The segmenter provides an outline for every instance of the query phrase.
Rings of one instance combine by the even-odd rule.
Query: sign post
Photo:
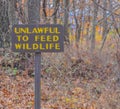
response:
[[[35,109],[41,109],[40,106],[41,108],[40,103],[41,105],[40,100],[41,102],[40,98],[41,99],[40,95],[41,93],[40,94],[41,84],[40,85],[41,81],[40,83],[41,75],[41,53],[37,52],[39,53],[35,53]]]
[[[41,76],[41,52],[63,52],[64,50],[64,27],[62,25],[54,24],[47,24],[43,25],[37,24],[27,24],[25,25],[14,25],[12,29],[12,50],[15,52],[31,52],[35,53],[35,109],[41,109],[41,105],[40,107],[41,102],[40,98],[41,98],[40,90],[41,84],[40,86]]]

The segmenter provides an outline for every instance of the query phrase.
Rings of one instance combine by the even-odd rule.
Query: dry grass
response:
[[[120,109],[120,78],[119,61],[120,63],[119,56],[119,50],[114,49],[108,50],[107,46],[101,54],[96,50],[92,55],[89,50],[83,49],[83,47],[77,47],[73,45],[68,46],[65,46],[65,50],[64,53],[46,53],[42,54],[42,79],[41,83],[42,97],[41,95],[42,103],[42,109]],[[29,72],[31,68],[31,67],[26,68],[21,74],[17,73],[14,75],[7,75],[10,73],[5,73],[6,71],[1,64],[0,81],[0,109],[33,109],[34,107],[34,78],[30,76],[29,77]],[[32,58],[28,62],[28,66],[30,65],[29,62],[34,59]],[[35,71],[32,68],[31,72]],[[21,64],[20,59],[19,62]],[[19,68],[17,71],[19,72]]]

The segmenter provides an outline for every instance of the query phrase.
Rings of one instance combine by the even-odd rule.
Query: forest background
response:
[[[31,19],[36,18],[40,19],[39,24],[62,24],[65,28],[64,45],[65,49],[63,53],[42,53],[42,70],[41,91],[42,109],[120,109],[120,47],[120,0],[0,0],[0,109],[34,109],[34,53],[15,53],[11,51],[11,29],[14,24],[28,24]],[[39,16],[36,11],[36,10],[40,11]],[[36,8],[33,8],[35,4]]]

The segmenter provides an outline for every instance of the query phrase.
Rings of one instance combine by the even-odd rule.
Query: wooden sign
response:
[[[28,24],[24,25],[14,25],[12,29],[12,50],[15,52],[62,52],[64,49],[63,45],[64,41],[63,38],[64,40],[64,27],[62,25],[54,24],[47,24],[43,25],[37,24],[31,25]]]
[[[12,51],[17,52],[35,52],[35,109],[41,109],[40,103],[41,103],[40,87],[41,71],[41,52],[60,52],[64,51],[64,27],[60,25],[56,24],[47,24],[43,25],[37,24],[26,24],[24,25],[14,25],[12,28]]]

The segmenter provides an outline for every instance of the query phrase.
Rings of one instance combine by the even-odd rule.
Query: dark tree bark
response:
[[[64,16],[64,21],[65,33],[65,37],[64,38],[66,42],[69,42],[69,37],[68,28],[69,14],[69,0],[64,0],[64,11],[65,9]]]
[[[46,10],[46,0],[43,0],[43,11],[45,19],[46,19],[47,15]]]
[[[30,23],[34,24],[35,22],[35,24],[40,23],[40,0],[28,0],[28,19],[29,19],[28,23]]]
[[[103,23],[103,33],[102,35],[103,41],[105,37],[106,39],[107,31],[107,11],[103,9],[103,20],[104,18]],[[107,1],[105,0],[103,2],[103,7],[106,8],[107,8]]]
[[[96,29],[97,21],[98,9],[98,5],[100,1],[101,0],[93,0],[94,10],[92,11],[94,11],[93,15],[92,28],[91,41],[91,52],[93,52],[95,48],[95,37]]]
[[[35,109],[41,109],[40,103],[41,105],[40,97],[41,93],[40,92],[41,87],[40,83],[41,79],[40,81],[41,76],[40,69],[41,71],[40,67],[41,68],[40,62],[41,64],[41,54],[42,53],[39,52],[35,53]],[[42,0],[28,0],[28,16],[29,20],[28,23],[31,24],[36,24],[36,25],[40,23],[40,1]]]
[[[9,37],[5,35],[8,35],[6,34],[8,31],[9,27],[9,23],[8,10],[8,0],[3,0],[5,1],[1,0],[0,3],[0,47],[4,47],[4,44],[6,40],[6,37]]]
[[[54,13],[52,14],[53,18],[53,23],[56,24],[57,22],[57,12],[59,7],[59,3],[60,1],[59,0],[55,0],[54,3]]]

